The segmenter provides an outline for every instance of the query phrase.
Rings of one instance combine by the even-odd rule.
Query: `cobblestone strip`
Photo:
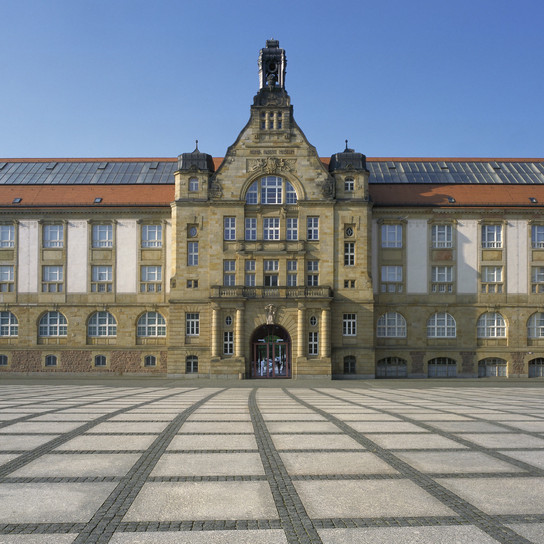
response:
[[[487,514],[438,483],[429,476],[419,471],[393,454],[390,450],[383,448],[336,417],[304,400],[299,398],[288,390],[284,389],[284,393],[304,406],[311,409],[335,425],[345,433],[374,454],[394,468],[408,479],[455,512],[468,523],[477,527],[502,544],[530,544],[530,541],[522,537],[504,525],[495,517]],[[337,397],[331,394],[312,389],[315,393],[337,399],[350,404],[360,406],[355,402]]]
[[[468,447],[472,450],[483,453],[498,460],[506,462],[525,471],[525,474],[517,474],[517,477],[531,476],[536,477],[544,477],[544,470],[528,463],[513,458],[493,449],[487,448],[470,441],[457,434],[440,429],[428,423],[396,412],[373,406],[372,408],[384,414],[393,416],[405,422],[414,424],[437,435],[441,436],[457,443]],[[542,451],[542,448],[529,448],[523,447],[509,448],[507,446],[499,448],[502,450],[529,450]],[[536,437],[543,438],[542,434],[515,429],[518,433]],[[316,390],[318,392],[346,402],[350,401],[334,395]],[[476,421],[490,422],[487,419],[466,415]],[[502,425],[498,422],[492,421],[493,425],[505,427],[511,430],[513,429],[507,425]],[[395,401],[402,404],[411,405],[410,403],[402,401]],[[480,432],[478,434],[489,434],[491,433]],[[499,475],[504,477],[505,473],[499,473]],[[443,413],[449,413],[445,409]],[[450,413],[457,415],[454,411]],[[358,406],[362,405],[354,403]]]
[[[289,544],[323,544],[307,512],[275,447],[265,422],[261,414],[256,401],[256,389],[253,389],[249,397],[249,410],[261,459],[278,513]]]
[[[96,512],[72,544],[104,544],[110,541],[113,534],[117,529],[129,508],[147,480],[151,472],[167,448],[173,438],[190,415],[202,405],[223,390],[216,390],[187,408],[180,414],[174,418],[145,452],[141,456]]]
[[[0,467],[0,481],[11,473],[45,454],[49,453],[54,449],[74,438],[83,434],[97,425],[104,422],[113,417],[122,414],[139,407],[145,406],[164,399],[194,391],[194,389],[190,389],[179,392],[171,393],[151,400],[147,399],[143,402],[126,407],[120,409],[103,415],[55,438],[36,448],[23,453],[16,458],[6,463]]]

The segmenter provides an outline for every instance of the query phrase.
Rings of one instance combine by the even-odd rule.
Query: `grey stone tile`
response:
[[[347,435],[339,434],[311,434],[307,435],[299,434],[291,434],[287,435],[275,434],[271,435],[275,446],[278,450],[301,449],[333,450],[336,449],[350,449],[363,450],[365,448]]]
[[[411,419],[423,421],[472,421],[472,419],[468,417],[460,415],[455,414],[434,412],[435,413],[423,414],[411,414],[410,417]]]
[[[83,422],[80,425],[88,421],[96,419],[102,416],[104,414],[96,413],[79,413],[59,412],[61,413],[56,413],[40,415],[32,419],[32,422],[36,422],[40,421],[63,422],[76,421]]]
[[[438,482],[478,508],[489,514],[541,514],[544,510],[544,478],[497,478],[443,479],[439,477]]]
[[[84,423],[80,422],[39,422],[26,421],[22,422],[16,423],[0,429],[0,433],[15,433],[19,434],[38,433],[51,433],[56,434],[68,432],[80,427]]]
[[[187,421],[251,421],[251,417],[249,412],[231,412],[227,413],[205,412],[199,412],[192,413],[187,419]]]
[[[537,467],[543,469],[544,469],[544,450],[540,451],[536,450],[530,451],[517,451],[505,450],[500,452],[501,453],[510,457]]]
[[[249,434],[243,434],[221,435],[217,434],[193,435],[175,435],[166,450],[222,450],[257,449],[257,444],[254,436]]]
[[[0,454],[0,466],[18,457],[18,454]]]
[[[257,519],[268,519],[279,518],[277,513],[269,486],[267,482],[241,482],[229,481],[227,482],[151,482],[145,484],[125,516],[123,521],[136,521],[149,520],[158,521],[202,519],[206,520]]]
[[[262,413],[264,421],[282,421],[286,420],[301,421],[325,421],[324,417],[318,414],[314,413],[307,414],[293,413],[286,412],[281,414],[275,413]]]
[[[350,422],[349,425],[355,430],[362,433],[398,433],[402,432],[411,433],[428,433],[428,430],[408,422]]]
[[[324,421],[320,422],[276,422],[272,421],[267,423],[267,427],[270,433],[287,433],[294,432],[298,433],[302,432],[323,433],[339,433],[339,428],[331,422]]]
[[[0,503],[4,506],[0,510],[0,523],[53,523],[86,522],[90,519],[96,510],[104,501],[115,487],[116,483],[26,483],[12,484],[6,483],[0,484]]]
[[[57,448],[59,450],[68,451],[87,450],[102,450],[106,451],[123,450],[143,450],[148,448],[157,437],[154,435],[115,435],[111,434],[105,435],[97,435],[87,434],[71,439]]]
[[[196,422],[188,422],[183,424],[179,432],[183,433],[253,433],[253,427],[251,422]]]
[[[351,529],[322,529],[318,532],[324,544],[390,544],[394,543],[411,544],[494,544],[498,542],[476,527],[470,526],[447,526],[433,527],[419,526],[417,527],[375,527]]]
[[[465,421],[461,422],[457,421],[441,421],[428,423],[437,429],[448,432],[459,433],[465,433],[496,432],[500,433],[505,432],[512,432],[507,429],[491,423],[482,421]]]
[[[109,543],[111,544],[287,544],[288,542],[283,531],[278,529],[253,530],[203,531],[181,532],[137,533],[115,533]]]
[[[17,450],[31,450],[56,438],[59,435],[43,435],[39,436],[35,435],[13,435],[11,436],[3,436],[0,442],[0,451]]]
[[[464,433],[459,435],[459,436],[476,444],[488,448],[522,448],[526,447],[531,448],[544,448],[544,438],[539,438],[519,433],[474,434]]]
[[[107,422],[101,423],[89,430],[86,434],[129,433],[159,433],[163,431],[169,423],[168,421],[158,422]]]
[[[384,448],[393,450],[398,449],[466,449],[466,447],[450,439],[430,433],[425,434],[419,433],[405,434],[407,433],[400,433],[396,434],[370,434],[368,438]]]
[[[69,544],[73,542],[78,535],[76,534],[18,534],[0,535],[0,544]]]
[[[401,421],[397,417],[390,415],[386,414],[372,413],[348,413],[336,411],[331,411],[330,414],[333,415],[342,421],[362,421]]]
[[[405,516],[442,516],[455,515],[451,510],[413,483],[406,480],[367,480],[315,481],[295,481],[294,485],[310,517],[319,518],[339,517],[344,518],[365,518]]]
[[[523,431],[533,432],[538,433],[544,433],[544,421],[511,421],[507,423],[509,426],[517,428]]]
[[[511,524],[507,526],[531,542],[535,544],[544,544],[544,523],[524,524]]]
[[[188,454],[164,453],[153,470],[150,476],[225,476],[232,475],[236,476],[245,475],[264,475],[264,470],[259,453],[212,453]]]

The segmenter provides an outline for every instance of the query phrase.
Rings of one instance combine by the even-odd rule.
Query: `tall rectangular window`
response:
[[[141,234],[141,239],[142,247],[147,248],[158,248],[162,247],[162,225],[142,225]]]
[[[306,286],[319,286],[319,261],[315,260],[308,260],[307,263],[307,277]]]
[[[431,230],[432,246],[434,248],[450,248],[453,246],[452,235],[452,225],[433,225]]]
[[[231,331],[225,331],[224,333],[223,352],[226,355],[232,355],[234,352],[234,333]]]
[[[344,181],[344,188],[345,192],[353,192],[354,190],[354,179],[352,178],[346,178]]]
[[[224,274],[223,277],[223,286],[235,286],[236,283],[235,278],[235,274],[236,260],[224,260],[223,263]]]
[[[98,224],[92,226],[92,248],[108,248],[113,247],[113,224]]]
[[[343,336],[357,336],[357,315],[353,313],[348,313],[343,315],[342,328],[342,332]]]
[[[280,218],[263,218],[263,240],[280,240]]]
[[[0,268],[0,292],[14,292],[14,269],[13,265],[2,265]]]
[[[199,313],[186,313],[186,336],[199,336],[200,326],[200,318]]]
[[[51,225],[43,225],[43,248],[62,248],[64,240],[64,229],[62,224],[55,224]]]
[[[198,178],[194,177],[190,177],[188,183],[188,190],[191,192],[195,192],[199,190],[199,182]]]
[[[309,334],[308,339],[308,355],[309,355],[313,356],[318,355],[319,351],[318,338],[318,332],[312,331],[307,334]]]
[[[269,176],[261,179],[261,204],[282,204],[282,187],[283,183],[282,178],[277,177],[273,176]]]
[[[245,260],[245,286],[250,287],[254,287],[256,284],[256,278],[255,274],[256,268],[256,260]]]
[[[531,240],[533,249],[544,249],[544,225],[532,225],[531,230]]]
[[[13,225],[5,224],[0,226],[0,248],[10,248],[15,246],[15,226]]]
[[[386,224],[381,226],[381,246],[384,248],[402,248],[402,237],[403,233],[402,229],[402,225],[398,224]]]
[[[298,218],[287,218],[286,222],[287,222],[286,236],[288,241],[290,240],[291,241],[298,240]]]
[[[101,293],[112,292],[112,265],[97,265],[91,267],[91,292],[99,292]]]
[[[161,292],[162,290],[162,267],[155,265],[151,266],[147,265],[145,266],[141,266],[140,271],[140,292],[144,293]]]
[[[431,291],[434,293],[453,293],[453,267],[448,265],[446,266],[431,266]]]
[[[297,261],[295,260],[288,260],[287,263],[287,286],[289,287],[293,287],[297,286]]]
[[[386,266],[381,266],[381,292],[386,293],[393,293],[397,292],[399,293],[403,291],[403,273],[402,266],[393,266],[390,265]]]
[[[307,217],[307,240],[319,240],[319,217]]]
[[[347,266],[354,266],[355,264],[355,242],[345,242],[344,245],[344,265]]]
[[[190,266],[198,266],[199,260],[199,243],[197,242],[188,242],[188,256],[187,265]]]
[[[544,266],[535,266],[537,267],[532,267],[531,272],[531,293],[544,293]]]
[[[278,286],[278,282],[279,260],[264,260],[264,286],[269,287],[274,287]]]
[[[502,248],[502,225],[482,225],[482,248]]]
[[[63,266],[42,266],[42,292],[63,292]]]
[[[236,217],[224,217],[224,240],[228,241],[232,241],[236,240]]]
[[[257,239],[257,218],[245,218],[245,240],[252,241]]]
[[[481,289],[482,293],[494,294],[503,292],[502,266],[483,266],[481,274],[481,282],[482,280]]]

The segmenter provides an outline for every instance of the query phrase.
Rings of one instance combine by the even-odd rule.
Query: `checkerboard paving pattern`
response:
[[[292,382],[263,387],[257,382],[238,387],[236,383],[132,386],[80,384],[0,384],[0,544],[107,543],[267,544],[454,543],[544,543],[544,389],[520,383],[483,387],[452,384],[413,386],[413,382],[345,383],[302,387]]]

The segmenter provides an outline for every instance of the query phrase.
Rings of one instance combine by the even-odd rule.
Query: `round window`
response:
[[[353,227],[347,227],[345,230],[345,234],[348,238],[349,237],[353,236]]]
[[[195,237],[197,234],[197,228],[193,226],[194,227],[190,227],[189,232],[189,236],[191,237]]]
[[[312,326],[316,326],[317,324],[317,320],[316,316],[311,316],[310,319],[310,325]]]
[[[227,316],[225,319],[225,323],[227,326],[231,326],[233,321],[232,317],[231,316]]]

